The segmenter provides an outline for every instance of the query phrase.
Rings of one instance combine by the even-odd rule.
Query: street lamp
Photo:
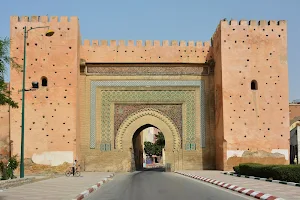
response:
[[[25,90],[25,81],[26,63],[26,41],[28,34],[28,32],[34,29],[44,28],[48,28],[48,30],[45,35],[45,36],[50,37],[54,34],[54,31],[50,30],[49,31],[49,26],[31,27],[28,31],[26,26],[24,26],[24,48],[23,67],[23,74],[22,93],[22,113],[21,132],[21,152],[20,171],[20,178],[24,178],[24,129],[25,131],[24,127],[25,123],[24,122],[25,114],[24,116],[25,100],[25,91],[29,91],[27,90]]]

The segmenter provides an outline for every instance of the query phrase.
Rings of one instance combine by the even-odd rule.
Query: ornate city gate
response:
[[[209,101],[208,91],[212,81],[212,77],[208,66],[199,64],[95,64],[83,63],[81,69],[81,88],[86,97],[83,108],[85,112],[81,114],[82,120],[90,122],[84,124],[85,129],[82,129],[80,150],[82,158],[85,162],[86,170],[131,171],[134,167],[132,156],[132,138],[137,129],[148,124],[159,128],[164,134],[166,141],[166,163],[171,163],[172,169],[200,169],[213,165],[214,161],[214,152],[211,140],[213,136],[210,129],[210,122],[208,105]],[[208,160],[203,154],[210,155]]]
[[[31,159],[35,164],[59,165],[65,162],[71,163],[77,158],[86,171],[127,171],[133,169],[132,156],[132,133],[144,126],[156,126],[164,129],[167,143],[166,162],[171,163],[173,169],[209,169],[230,170],[239,163],[254,162],[268,164],[289,163],[290,148],[287,47],[287,21],[243,20],[221,20],[210,40],[205,42],[200,41],[114,40],[84,40],[82,44],[78,17],[56,16],[10,16],[10,37],[12,41],[10,48],[10,56],[23,66],[23,52],[24,26],[31,27],[49,26],[56,34],[47,38],[43,29],[35,29],[27,36],[26,55],[27,66],[25,84],[25,89],[30,89],[32,82],[38,82],[40,87],[25,93],[26,109],[26,119],[23,127],[20,119],[21,107],[12,109],[5,107],[0,120],[0,131],[4,134],[1,141],[8,145],[14,143],[11,154],[21,154],[21,128],[25,127],[25,159]],[[22,97],[22,73],[16,68],[11,68],[9,86],[12,99],[21,105]],[[266,151],[262,158],[258,151]]]

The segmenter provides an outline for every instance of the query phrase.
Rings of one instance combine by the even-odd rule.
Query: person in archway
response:
[[[75,176],[75,172],[77,165],[77,160],[74,160],[73,164],[72,169],[73,176]]]

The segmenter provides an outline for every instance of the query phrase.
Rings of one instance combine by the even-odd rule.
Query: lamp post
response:
[[[54,33],[54,31],[49,30],[49,26],[31,27],[28,31],[26,26],[24,26],[24,47],[23,64],[23,73],[22,92],[22,113],[21,132],[21,152],[20,171],[20,178],[24,178],[24,129],[25,131],[24,127],[25,123],[24,124],[25,116],[24,110],[25,108],[25,91],[29,91],[27,90],[25,90],[25,84],[26,66],[26,45],[27,45],[26,41],[28,34],[28,32],[34,29],[43,28],[48,28],[48,30],[45,35],[48,37],[51,37]]]

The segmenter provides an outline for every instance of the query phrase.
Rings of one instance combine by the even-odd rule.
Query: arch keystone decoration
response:
[[[132,139],[134,134],[137,129],[146,124],[150,124],[156,127],[162,131],[165,137],[166,143],[166,149],[179,150],[181,147],[181,138],[178,130],[175,124],[168,116],[164,115],[161,111],[151,108],[148,108],[137,111],[126,118],[121,125],[117,132],[115,140],[115,148],[118,150],[125,150],[129,149],[132,145]]]

